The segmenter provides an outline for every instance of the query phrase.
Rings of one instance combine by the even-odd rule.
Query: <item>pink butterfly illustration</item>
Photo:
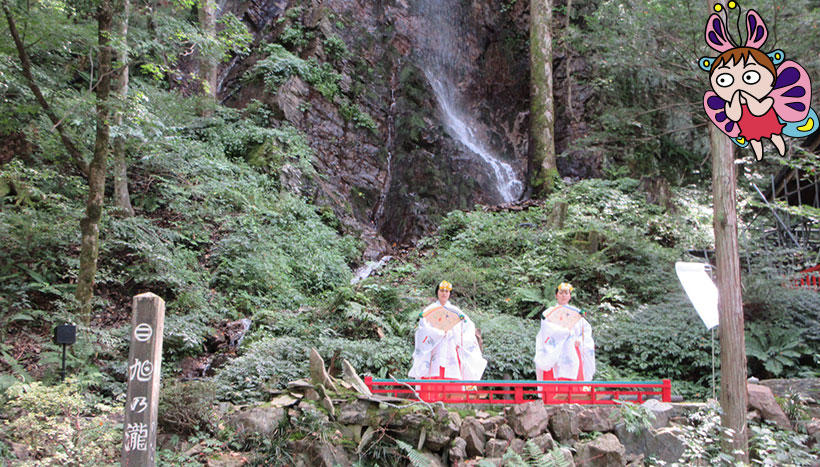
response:
[[[719,57],[703,57],[698,61],[700,68],[710,73],[710,82],[712,90],[705,93],[703,102],[705,110],[711,121],[740,147],[751,146],[758,160],[762,159],[762,138],[769,138],[782,156],[785,152],[785,142],[782,136],[804,137],[817,130],[817,113],[811,107],[811,85],[809,77],[804,68],[794,61],[786,61],[782,49],[766,53],[760,50],[769,35],[763,20],[755,10],[749,10],[746,15],[747,37],[744,46],[737,46],[730,36],[723,17],[716,13],[709,17],[705,31],[706,44],[719,53]],[[724,8],[719,3],[714,9],[719,12]],[[730,8],[736,7],[736,2],[730,2]]]

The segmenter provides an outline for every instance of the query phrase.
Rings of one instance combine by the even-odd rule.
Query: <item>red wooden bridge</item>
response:
[[[818,291],[820,291],[820,264],[814,267],[806,269],[798,273],[798,278],[793,280],[791,284],[793,288],[803,288]]]
[[[399,380],[377,379],[367,376],[364,381],[372,393],[428,402],[487,404],[520,404],[535,400],[542,400],[546,404],[616,404],[626,401],[641,403],[651,398],[658,399],[664,402],[671,402],[671,380],[667,379],[654,381],[552,381],[514,380],[459,381],[442,379],[407,379]]]

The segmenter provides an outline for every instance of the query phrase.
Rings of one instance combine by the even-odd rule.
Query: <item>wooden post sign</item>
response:
[[[152,292],[134,296],[133,303],[132,330],[130,336],[130,348],[127,372],[127,392],[121,465],[133,467],[150,467],[155,465],[156,437],[162,346],[164,322],[165,302]]]

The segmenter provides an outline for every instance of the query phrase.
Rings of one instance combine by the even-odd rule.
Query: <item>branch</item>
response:
[[[64,146],[74,161],[79,170],[87,177],[89,172],[88,164],[61,125],[61,121],[50,107],[40,89],[35,82],[31,71],[32,65],[23,43],[18,33],[15,22],[8,5],[7,0],[2,0],[2,8],[8,23],[10,32],[15,43],[22,67],[22,72],[30,89],[57,131]]]
[[[400,408],[409,407],[417,405],[424,405],[431,413],[431,415],[435,415],[434,411],[431,404],[423,400],[413,387],[407,383],[398,381],[395,377],[388,373],[388,375],[393,381],[406,387],[411,390],[414,395],[418,400],[407,404],[399,405],[392,404],[385,401],[379,402],[394,408]]]

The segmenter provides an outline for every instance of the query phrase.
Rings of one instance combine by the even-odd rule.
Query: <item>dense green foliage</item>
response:
[[[4,447],[9,443],[20,443],[28,450],[31,457],[38,460],[36,465],[100,465],[118,457],[120,452],[122,424],[111,417],[121,411],[122,401],[117,401],[116,408],[111,404],[94,401],[83,386],[69,380],[69,384],[50,386],[37,382],[26,384],[19,383],[6,390],[5,410],[16,415],[6,422],[2,428]]]
[[[565,188],[564,192],[553,196],[542,206],[518,213],[453,212],[443,220],[437,236],[424,243],[425,247],[436,252],[418,271],[416,281],[434,283],[436,278],[445,275],[459,285],[458,294],[469,305],[525,316],[553,301],[554,287],[562,281],[570,281],[576,286],[575,299],[582,308],[610,311],[641,303],[651,303],[677,287],[671,266],[687,248],[700,248],[710,243],[708,225],[702,225],[701,209],[693,198],[694,192],[682,191],[680,215],[664,214],[657,206],[646,203],[642,194],[634,192],[638,182],[629,178],[616,181],[589,180]],[[569,204],[561,227],[555,226],[554,211],[561,202]]]
[[[813,465],[817,458],[817,451],[806,448],[806,435],[795,431],[776,429],[772,424],[753,421],[749,423],[750,434],[749,441],[750,458],[754,463],[762,465],[787,465],[804,466]],[[716,466],[732,466],[737,464],[729,454],[721,452],[719,443],[711,442],[727,434],[725,429],[720,424],[720,409],[715,401],[710,401],[704,408],[688,416],[689,424],[682,427],[686,449],[681,461],[691,464],[704,464]]]

